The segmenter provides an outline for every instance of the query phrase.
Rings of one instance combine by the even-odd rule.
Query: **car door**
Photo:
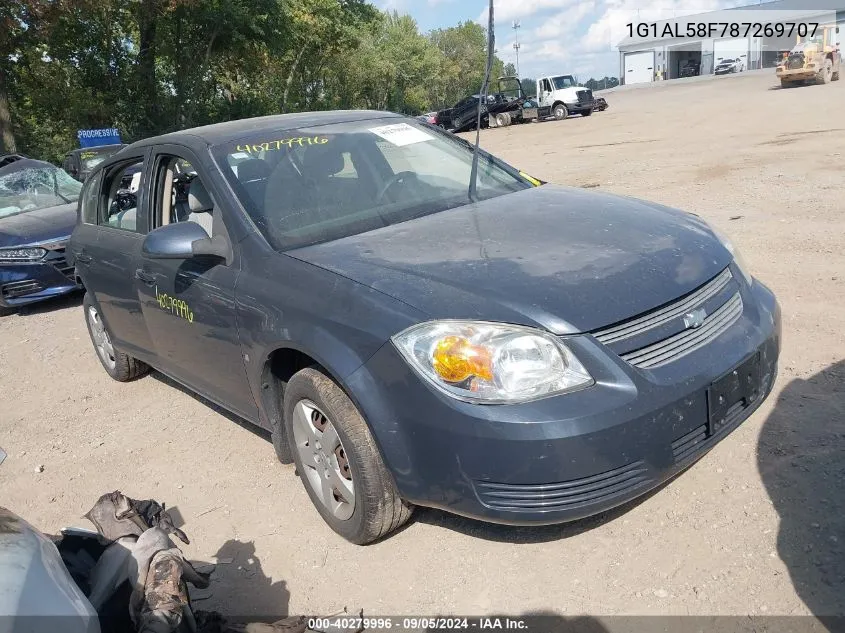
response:
[[[134,285],[162,370],[206,397],[249,419],[257,419],[257,408],[248,383],[239,337],[235,299],[235,285],[240,268],[240,261],[236,253],[229,262],[199,257],[184,259],[153,259],[138,251],[136,258]],[[152,220],[155,227],[175,222],[197,221],[211,237],[224,236],[236,252],[238,246],[232,243],[223,215],[224,208],[215,203],[214,185],[208,172],[200,173],[192,167],[200,164],[189,148],[175,145],[158,146],[152,158],[153,178],[151,192]],[[208,210],[198,208],[205,199]]]
[[[152,360],[152,347],[134,285],[134,264],[148,229],[146,181],[147,150],[141,149],[98,172],[87,181],[82,194],[81,215],[72,237],[70,247],[71,257],[86,290],[98,306],[114,343],[129,355],[147,361]]]

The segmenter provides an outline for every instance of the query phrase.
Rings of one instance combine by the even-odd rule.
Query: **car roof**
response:
[[[169,133],[139,141],[129,146],[131,148],[170,143],[181,143],[194,145],[200,142],[206,145],[214,145],[237,139],[245,135],[259,134],[263,131],[273,132],[306,127],[381,118],[405,118],[404,115],[389,112],[372,110],[336,110],[338,111],[308,112],[265,116],[218,123]]]

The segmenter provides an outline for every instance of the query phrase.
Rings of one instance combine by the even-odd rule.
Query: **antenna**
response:
[[[521,47],[518,38],[518,33],[522,23],[518,20],[514,20],[512,24],[512,28],[515,33],[515,41],[513,47],[516,53],[516,65],[517,77],[521,76],[520,75],[519,66],[519,51]]]
[[[478,202],[477,189],[477,176],[479,155],[480,133],[482,118],[482,105],[486,104],[489,86],[490,78],[495,56],[494,6],[494,0],[489,0],[489,6],[487,36],[487,58],[483,83],[479,96],[477,113],[476,118],[476,137],[475,141],[468,194],[470,201],[474,202]]]

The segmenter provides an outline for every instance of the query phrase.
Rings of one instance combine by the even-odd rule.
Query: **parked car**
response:
[[[432,125],[437,125],[437,112],[431,112],[415,117],[419,120]]]
[[[74,149],[66,154],[62,166],[70,175],[81,182],[83,182],[94,168],[101,162],[110,156],[116,153],[126,146],[125,144],[114,144]]]
[[[0,168],[22,159],[27,158],[20,154],[6,154],[4,155],[0,155]]]
[[[742,72],[746,69],[743,61],[741,58],[727,58],[718,62],[713,73],[717,75]]]
[[[65,260],[65,247],[76,222],[77,201],[82,186],[64,171],[48,163],[29,159],[20,159],[0,168],[0,312],[9,312],[21,306],[71,292],[79,287],[73,266]]]
[[[680,77],[689,77],[698,76],[700,72],[700,62],[692,60],[687,60],[684,65],[680,69]]]
[[[479,152],[477,187],[469,186],[473,152],[469,142],[413,119],[379,111],[301,113],[236,121],[178,132],[136,143],[102,163],[86,182],[70,247],[85,284],[84,315],[97,356],[106,372],[118,381],[133,380],[153,366],[215,403],[271,432],[277,456],[293,462],[313,505],[331,528],[355,544],[377,540],[406,522],[417,504],[480,519],[518,525],[559,523],[595,514],[642,495],[687,468],[755,411],[773,389],[780,346],[781,311],[773,294],[750,274],[734,246],[694,215],[645,201],[538,182],[484,151]],[[127,169],[142,173],[132,229],[113,219],[112,200]],[[174,200],[173,165],[181,160],[196,169],[184,204]],[[233,158],[243,152],[253,157],[233,171]]]

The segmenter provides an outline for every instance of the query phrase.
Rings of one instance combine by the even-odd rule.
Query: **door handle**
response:
[[[90,255],[86,255],[81,251],[74,251],[74,258],[76,262],[83,264],[87,264],[91,263],[92,259]]]
[[[135,278],[149,286],[151,286],[156,283],[157,275],[149,273],[141,269],[136,269],[135,274]]]

